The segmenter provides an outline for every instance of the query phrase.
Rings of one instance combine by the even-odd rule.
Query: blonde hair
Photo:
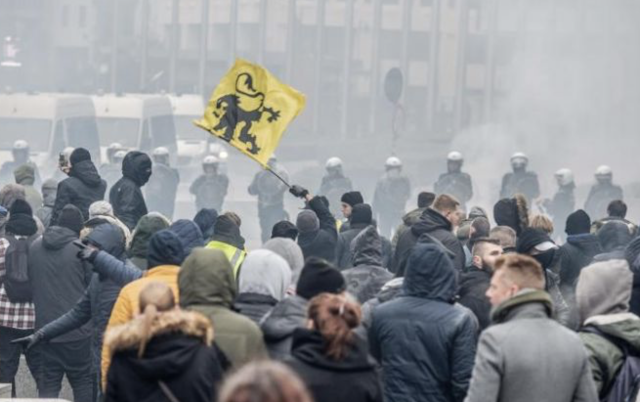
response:
[[[539,229],[545,232],[546,234],[551,235],[554,231],[554,226],[551,220],[547,215],[542,214],[538,214],[531,217],[530,223],[530,227],[533,228]]]
[[[151,328],[155,320],[157,320],[159,313],[171,310],[176,307],[175,298],[171,288],[165,283],[154,281],[145,286],[139,294],[139,306],[142,317],[142,336],[138,348],[138,357],[141,358],[151,337]]]

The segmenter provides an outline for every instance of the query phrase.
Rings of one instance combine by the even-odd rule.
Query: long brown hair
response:
[[[159,313],[171,310],[176,307],[175,298],[170,287],[164,283],[160,282],[151,282],[143,288],[139,295],[139,306],[142,317],[142,335],[138,349],[138,357],[141,358],[144,354],[147,344],[151,336],[151,328],[153,323],[157,318]]]
[[[358,304],[350,301],[344,296],[326,293],[323,293],[311,299],[308,307],[307,316],[313,323],[315,329],[321,334],[325,341],[325,351],[326,355],[335,360],[341,360],[346,354],[354,336],[353,329],[357,327],[361,321],[361,309]]]

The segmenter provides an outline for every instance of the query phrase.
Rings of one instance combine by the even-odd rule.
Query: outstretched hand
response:
[[[301,198],[306,199],[309,195],[309,191],[302,187],[298,185],[294,185],[290,187],[289,192],[294,196],[298,198]]]
[[[89,244],[84,244],[83,247],[77,246],[81,248],[81,250],[77,253],[77,257],[81,260],[84,261],[93,262],[95,259],[99,251],[99,249]]]

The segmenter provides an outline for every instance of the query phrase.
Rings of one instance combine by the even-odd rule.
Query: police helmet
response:
[[[447,157],[447,160],[451,162],[461,162],[463,161],[463,157],[461,153],[456,151],[453,151],[449,153]]]
[[[333,169],[341,167],[343,163],[341,159],[337,157],[331,157],[326,161],[325,168],[328,169]]]
[[[567,185],[573,182],[574,182],[574,178],[573,174],[571,170],[566,168],[562,168],[555,172],[555,177],[559,184],[563,186]]]

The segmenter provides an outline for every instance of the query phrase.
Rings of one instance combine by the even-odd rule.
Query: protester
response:
[[[154,234],[159,231],[168,228],[171,223],[166,217],[158,213],[152,212],[142,217],[132,232],[132,237],[130,246],[128,251],[128,255],[132,263],[141,270],[146,270],[148,265],[147,259],[148,255],[148,249],[149,241]]]
[[[109,201],[114,209],[115,216],[127,225],[131,231],[134,229],[141,218],[148,213],[147,207],[141,189],[149,180],[152,173],[152,164],[151,160],[147,154],[137,151],[130,151],[125,157],[122,163],[122,178],[115,183],[111,189],[109,195]]]
[[[529,211],[527,199],[521,194],[517,194],[513,197],[499,200],[494,206],[494,220],[498,226],[506,226],[512,228],[518,237],[529,225]]]
[[[584,208],[593,221],[597,221],[605,217],[607,212],[607,207],[609,203],[615,200],[624,200],[623,191],[621,187],[613,183],[613,173],[610,167],[605,165],[603,165],[598,167],[595,173],[596,182],[591,188],[586,201]]]
[[[480,338],[470,387],[465,402],[483,401],[534,402],[598,401],[597,393],[592,379],[587,355],[576,334],[551,319],[553,312],[552,301],[548,293],[544,292],[545,284],[545,273],[539,263],[530,257],[519,255],[507,255],[498,259],[487,295],[494,307],[492,314],[492,325],[483,332]]]
[[[368,332],[371,351],[381,364],[383,372],[384,399],[389,402],[434,401],[461,401],[466,394],[473,366],[478,330],[476,319],[470,311],[454,303],[457,290],[457,271],[448,255],[438,246],[431,244],[417,244],[412,250],[407,262],[402,294],[395,299],[380,305],[373,311],[373,319]]]
[[[170,166],[170,157],[169,150],[164,147],[158,147],[152,152],[153,162],[152,173],[145,187],[145,193],[148,210],[159,212],[168,218],[173,220],[176,199],[180,177],[178,170]]]
[[[218,213],[216,209],[211,209],[203,208],[198,211],[193,220],[199,227],[202,233],[205,243],[209,242],[214,233],[214,228],[216,221],[218,217]]]
[[[13,172],[16,184],[24,186],[26,199],[33,211],[38,211],[43,205],[43,199],[39,192],[34,188],[35,176],[35,172],[34,167],[28,164],[17,167]]]
[[[196,210],[209,209],[213,209],[217,211],[222,211],[224,201],[228,191],[229,180],[226,174],[220,172],[220,162],[214,155],[209,155],[204,158],[202,165],[203,173],[197,177],[190,187],[189,192],[195,196]]]
[[[307,312],[308,324],[306,328],[299,328],[294,331],[291,357],[285,361],[304,381],[316,402],[350,401],[374,402],[383,400],[380,385],[380,380],[375,361],[369,354],[368,347],[365,340],[358,337],[354,331],[360,322],[361,314],[359,305],[349,301],[343,296],[323,293],[310,300]]]
[[[435,199],[435,194],[433,193],[423,191],[418,194],[417,204],[417,208],[405,214],[402,218],[402,222],[396,229],[391,241],[392,245],[392,250],[396,248],[399,237],[412,226],[420,220],[420,218],[426,209],[432,205]]]
[[[594,222],[591,228],[591,232],[595,233],[603,226],[607,223],[611,221],[619,221],[625,223],[629,228],[630,233],[634,236],[638,233],[638,229],[637,225],[626,219],[628,206],[624,201],[620,200],[612,200],[607,207],[607,217]]]
[[[411,193],[411,184],[409,179],[406,175],[402,173],[402,163],[399,158],[392,156],[387,159],[385,163],[385,172],[379,179],[376,185],[372,204],[372,208],[375,214],[374,217],[378,222],[381,234],[385,236],[391,236],[393,230],[404,214],[407,201],[409,200]]]
[[[86,237],[86,234],[98,226],[105,223],[111,224],[118,227],[124,233],[126,246],[129,247],[132,239],[131,232],[127,226],[115,216],[111,204],[106,201],[95,201],[89,208],[89,219],[85,221],[84,226],[85,229],[81,232],[81,238]]]
[[[575,210],[575,198],[574,194],[575,186],[573,174],[569,169],[560,169],[555,173],[555,177],[558,187],[558,191],[554,194],[553,199],[546,204],[546,208],[553,219],[553,225],[555,228],[554,236],[559,236],[564,239],[565,227],[566,218]]]
[[[503,176],[500,194],[500,199],[506,199],[514,197],[517,194],[522,194],[528,203],[530,203],[540,196],[540,192],[537,174],[527,170],[529,159],[524,153],[518,152],[511,156],[511,164],[513,172],[508,173]]]
[[[266,357],[266,350],[261,331],[257,325],[248,318],[233,311],[233,302],[237,295],[237,289],[232,268],[224,253],[218,250],[195,248],[183,264],[178,277],[178,286],[180,294],[180,305],[184,310],[199,312],[210,319],[215,330],[216,342],[228,360],[236,368],[251,360]]]
[[[317,193],[318,196],[324,196],[329,200],[331,213],[335,216],[340,212],[341,208],[342,196],[346,193],[351,192],[353,188],[351,180],[343,173],[343,163],[341,159],[337,157],[332,157],[327,160],[325,165],[326,173],[322,178],[321,184]]]
[[[615,259],[624,259],[624,251],[633,238],[628,227],[625,223],[618,221],[610,221],[599,229],[596,235],[600,244],[603,252],[594,256],[594,262],[600,262]]]
[[[89,208],[92,203],[104,199],[106,188],[106,182],[100,177],[96,168],[91,158],[91,154],[85,148],[77,148],[71,153],[69,161],[71,167],[67,173],[68,177],[61,181],[58,185],[56,200],[51,217],[51,223],[56,225],[58,217],[62,210],[67,204],[71,204],[77,207],[82,213],[85,220],[89,218]]]
[[[217,218],[214,228],[214,232],[210,242],[205,246],[209,249],[213,249],[222,251],[232,265],[234,277],[238,277],[240,270],[246,256],[246,252],[244,248],[244,238],[241,236],[239,227],[234,220],[227,215],[223,214]]]
[[[304,199],[308,208],[299,213],[296,220],[296,227],[298,228],[299,234],[297,242],[303,252],[305,260],[311,257],[316,257],[324,259],[330,262],[335,262],[337,239],[338,235],[334,218],[327,207],[318,196],[313,197],[304,189],[294,185],[290,191],[294,196]]]
[[[356,205],[365,203],[362,194],[358,191],[349,191],[344,193],[340,199],[341,211],[344,218],[345,219],[340,227],[340,232],[350,229],[350,222],[353,209]]]
[[[363,231],[364,229],[372,224],[372,211],[370,205],[362,203],[356,205],[352,210],[350,215],[349,228],[346,230],[341,230],[338,236],[336,252],[336,264],[338,268],[342,270],[353,266],[351,250],[351,243],[355,237]],[[380,247],[382,247],[382,243],[380,243]]]
[[[286,220],[284,220],[275,224],[272,229],[271,239],[280,238],[287,238],[296,241],[299,234],[297,227],[292,223]]]
[[[288,263],[280,255],[268,250],[255,250],[248,254],[243,264],[239,279],[239,287],[238,294],[234,304],[235,309],[259,325],[263,317],[267,315],[275,305],[285,297],[291,284],[292,273]]]
[[[281,300],[262,321],[261,326],[269,354],[273,359],[282,360],[290,355],[293,334],[296,328],[304,327],[308,301],[321,293],[341,294],[347,289],[343,276],[330,264],[326,261],[312,256],[306,261],[297,284],[296,295]]]
[[[57,191],[58,183],[53,179],[48,179],[43,183],[42,188],[42,200],[43,198],[42,206],[38,209],[35,210],[35,216],[41,221],[45,228],[50,227],[51,217],[55,203]]]
[[[288,181],[288,174],[278,161],[275,155],[272,155],[268,162],[269,170],[263,170],[261,169],[254,177],[248,189],[249,194],[258,197],[258,215],[260,222],[262,243],[266,242],[269,238],[274,224],[288,217],[284,209],[284,194],[287,190],[287,186],[277,177],[269,171],[273,171],[285,181]]]
[[[108,375],[104,401],[128,402],[168,400],[177,401],[211,402],[215,400],[218,387],[223,375],[219,358],[212,346],[214,331],[208,319],[199,313],[182,311],[176,305],[174,294],[169,286],[160,282],[150,282],[141,290],[138,303],[140,315],[130,322],[110,330],[104,339],[108,349],[113,351],[112,362]]]
[[[455,151],[449,153],[447,157],[447,173],[441,174],[434,186],[434,191],[436,195],[447,194],[457,199],[461,204],[462,209],[465,210],[467,204],[473,196],[473,190],[472,181],[470,175],[461,171],[464,161],[462,153]]]
[[[489,237],[498,241],[503,250],[504,253],[515,253],[516,247],[517,236],[515,231],[511,227],[505,226],[496,226],[490,230],[490,234]]]

